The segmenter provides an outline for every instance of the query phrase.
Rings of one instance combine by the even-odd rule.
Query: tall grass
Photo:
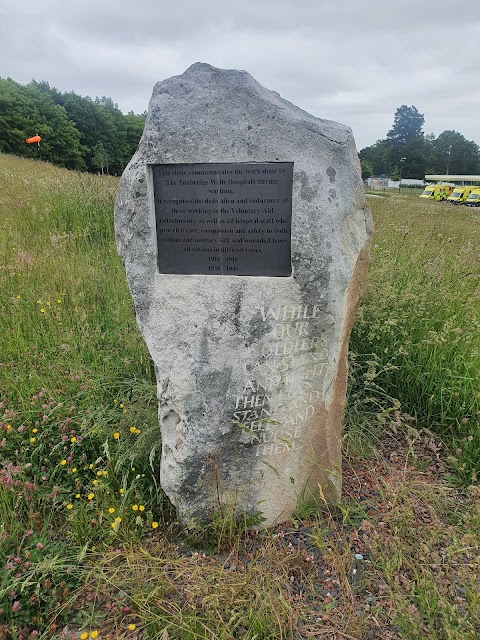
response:
[[[367,286],[351,337],[351,379],[348,411],[351,421],[394,406],[414,417],[419,424],[444,436],[455,449],[462,448],[463,459],[456,467],[460,474],[466,471],[464,481],[475,481],[475,471],[480,465],[479,423],[477,413],[480,408],[480,217],[478,210],[441,203],[422,202],[419,198],[403,195],[395,198],[370,200],[376,227]],[[464,461],[469,469],[460,469]]]
[[[334,605],[330,577],[320,591],[317,582],[324,579],[305,549],[281,545],[282,531],[252,541],[232,522],[214,521],[203,531],[180,532],[158,484],[160,444],[154,371],[136,324],[125,275],[114,245],[113,208],[117,179],[72,173],[42,163],[0,155],[0,299],[2,307],[0,350],[0,638],[54,637],[65,624],[77,621],[79,639],[97,631],[108,610],[93,606],[99,593],[116,594],[108,605],[116,637],[131,637],[132,625],[151,638],[297,638],[300,625],[315,637],[321,624],[323,637],[364,637],[366,614],[359,613],[349,582],[351,551],[341,540],[347,535],[329,514],[328,521],[310,513],[307,537],[322,551],[323,565],[342,587]],[[478,433],[479,321],[478,212],[404,196],[370,201],[376,224],[369,278],[352,336],[349,396],[346,415],[351,440],[361,425],[381,437],[381,427],[394,411],[442,434],[451,450],[450,466],[458,484],[474,483],[480,458]],[[428,607],[420,588],[412,584],[410,601],[395,591],[397,575],[389,564],[400,525],[395,521],[388,544],[378,540],[379,567],[391,581],[392,598],[404,609],[395,621],[407,639],[413,636],[407,609],[415,601],[431,629],[440,624],[448,638],[450,622]],[[361,503],[339,508],[350,529],[371,518]],[[450,532],[453,539],[479,517],[472,506],[470,521],[466,517]],[[425,567],[422,585],[433,584],[438,602],[443,592]],[[411,530],[406,526],[402,536],[406,557]],[[459,607],[445,603],[446,611],[454,615]],[[391,520],[405,516],[392,507]],[[187,549],[192,542],[206,551]],[[378,613],[388,618],[380,602]],[[469,632],[475,623],[461,626]]]

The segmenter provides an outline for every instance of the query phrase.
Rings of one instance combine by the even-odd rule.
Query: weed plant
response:
[[[465,484],[476,482],[480,461],[480,438],[478,413],[480,406],[480,220],[479,211],[443,203],[424,202],[414,196],[403,195],[395,198],[368,200],[374,214],[376,229],[372,246],[370,268],[366,289],[351,336],[349,397],[347,408],[347,422],[351,424],[362,422],[374,435],[392,412],[399,410],[415,418],[419,424],[443,436],[455,454],[450,460],[457,482]]]

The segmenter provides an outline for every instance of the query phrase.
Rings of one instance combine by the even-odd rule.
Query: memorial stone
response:
[[[313,500],[320,504],[335,504],[341,493],[341,423],[346,391],[348,340],[365,279],[371,228],[354,141],[349,127],[316,118],[260,85],[246,71],[222,70],[197,62],[181,75],[159,82],[154,88],[142,139],[122,178],[115,207],[116,239],[136,308],[137,321],[156,367],[162,448],[161,485],[177,509],[180,521],[203,520],[228,506],[239,514],[262,515],[265,526],[288,520],[301,501]]]

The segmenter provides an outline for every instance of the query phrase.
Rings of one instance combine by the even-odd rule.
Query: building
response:
[[[430,183],[434,183],[439,182],[452,184],[456,186],[463,186],[480,185],[480,175],[425,175],[425,181]]]

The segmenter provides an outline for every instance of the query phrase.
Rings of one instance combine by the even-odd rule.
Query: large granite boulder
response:
[[[177,509],[181,521],[203,520],[213,513],[234,507],[239,515],[262,513],[266,525],[288,520],[301,501],[335,504],[341,493],[341,424],[346,392],[348,340],[367,271],[371,218],[366,206],[359,162],[351,130],[346,126],[316,118],[259,84],[246,71],[224,70],[197,62],[181,75],[155,84],[142,139],[122,178],[115,207],[116,240],[125,268],[140,328],[156,367],[162,444],[161,485]],[[184,217],[207,215],[206,198],[197,199],[201,206],[192,209],[192,175],[209,175],[208,164],[244,163],[252,176],[230,200],[237,212],[250,194],[249,224],[256,224],[258,239],[236,250],[252,252],[239,254],[246,275],[203,272],[189,254],[179,255],[168,232],[185,232],[179,226],[204,222]],[[277,217],[279,211],[251,204],[259,195],[259,176],[267,166],[293,172],[293,187],[285,177],[282,206],[291,207],[291,221]],[[272,238],[284,233],[281,268],[275,276],[274,252],[261,225],[272,211]],[[173,169],[164,165],[187,165],[188,171],[177,171],[173,199],[167,200]],[[180,218],[161,218],[158,208],[163,201]],[[191,165],[207,164],[206,172],[191,171]],[[275,202],[275,180],[267,195]],[[236,242],[247,242],[247,227]],[[220,194],[213,209],[220,217]],[[188,238],[180,243],[188,253]],[[285,225],[273,230],[275,222]]]

